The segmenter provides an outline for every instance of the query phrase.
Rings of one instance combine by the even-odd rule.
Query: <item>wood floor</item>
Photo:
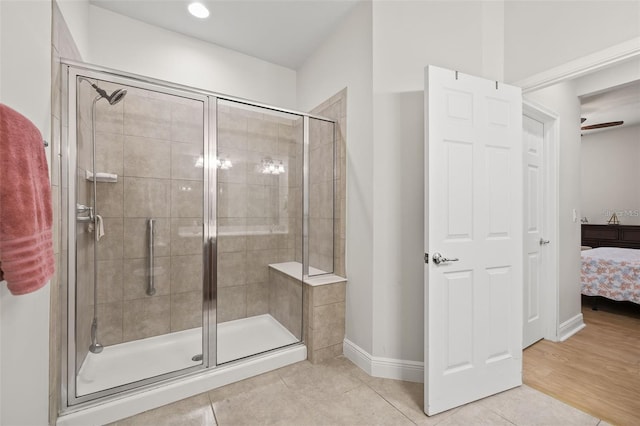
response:
[[[615,425],[640,425],[640,305],[613,302],[600,298],[583,298],[582,310],[586,327],[565,342],[555,343],[543,340],[524,350],[524,367],[523,378],[525,384]],[[596,300],[599,307],[597,311],[591,310],[591,304]]]

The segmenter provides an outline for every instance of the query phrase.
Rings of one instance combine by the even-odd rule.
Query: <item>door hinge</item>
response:
[[[429,255],[428,253],[424,253],[424,262],[427,263],[429,262]]]

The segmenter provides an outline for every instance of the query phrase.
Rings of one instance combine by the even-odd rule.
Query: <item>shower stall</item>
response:
[[[68,61],[62,68],[62,86],[68,95],[63,106],[62,159],[62,188],[65,293],[64,312],[63,408],[71,410],[207,374],[231,366],[237,369],[270,356],[296,351],[295,360],[304,359],[303,310],[303,279],[311,275],[333,273],[334,258],[335,122],[322,117],[291,111],[188,87]],[[294,285],[273,279],[270,268],[286,263],[296,279]]]

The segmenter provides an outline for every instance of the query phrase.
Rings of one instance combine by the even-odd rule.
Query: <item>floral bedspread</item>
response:
[[[609,247],[601,247],[590,250],[585,250],[581,252],[582,261],[581,278],[582,294],[590,296],[600,296],[619,301],[630,301],[640,304],[640,250]]]

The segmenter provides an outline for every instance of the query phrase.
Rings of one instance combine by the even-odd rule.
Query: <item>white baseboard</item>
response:
[[[570,319],[560,324],[558,332],[559,337],[559,341],[564,341],[566,340],[581,330],[586,326],[584,323],[582,313],[576,315]]]
[[[391,379],[408,381],[422,383],[424,380],[424,363],[420,362],[379,357],[373,356],[348,339],[344,339],[343,346],[343,351],[346,358],[347,358],[371,376]]]
[[[369,354],[357,345],[345,338],[343,342],[343,352],[344,356],[368,374],[372,376],[371,359],[371,355]]]

